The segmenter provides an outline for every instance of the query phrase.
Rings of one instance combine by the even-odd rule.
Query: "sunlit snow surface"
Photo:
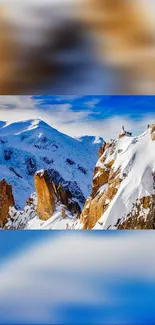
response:
[[[141,135],[136,137],[130,137],[126,136],[122,138],[117,140],[116,144],[116,148],[112,155],[108,155],[105,163],[107,163],[113,159],[115,160],[113,167],[114,172],[120,169],[120,177],[122,180],[117,193],[109,205],[108,209],[105,212],[99,221],[102,223],[104,229],[105,229],[116,224],[118,219],[126,216],[131,210],[137,199],[149,196],[154,193],[154,187],[152,174],[155,172],[155,141],[152,141],[151,138],[150,129],[149,129]],[[99,159],[97,166],[101,163]],[[94,228],[97,229],[98,225]]]

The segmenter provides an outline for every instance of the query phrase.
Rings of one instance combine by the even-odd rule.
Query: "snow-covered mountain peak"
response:
[[[103,138],[98,136],[90,136],[86,135],[86,136],[77,137],[75,138],[82,142],[84,142],[84,143],[89,145],[90,144],[98,144],[102,145],[103,143]]]
[[[48,124],[43,121],[39,119],[32,119],[28,120],[13,122],[0,122],[0,134],[7,135],[11,134],[12,135],[17,135],[23,132],[27,132],[31,130],[40,128],[47,129],[51,128]]]
[[[59,182],[70,189],[74,198],[75,196],[81,205],[84,203],[85,199],[91,192],[91,182],[93,174],[93,170],[97,157],[100,143],[88,143],[71,137],[60,132],[43,121],[38,119],[34,120],[29,120],[12,123],[0,122],[0,179],[5,178],[7,182],[13,186],[13,192],[16,204],[20,208],[24,206],[27,199],[34,191],[34,183],[33,176],[36,171],[41,169],[50,170],[51,179],[52,179],[57,183]]]

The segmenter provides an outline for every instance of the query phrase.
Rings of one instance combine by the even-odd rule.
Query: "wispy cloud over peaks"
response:
[[[0,96],[0,120],[15,121],[37,118],[40,118],[55,128],[69,135],[74,136],[90,135],[101,136],[106,140],[118,136],[121,126],[123,125],[130,130],[136,135],[142,132],[146,129],[147,124],[155,121],[155,96]]]

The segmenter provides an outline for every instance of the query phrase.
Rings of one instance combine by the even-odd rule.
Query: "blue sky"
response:
[[[136,135],[142,132],[146,129],[148,123],[152,123],[155,122],[155,96],[0,96],[0,120],[14,121],[35,118],[39,118],[50,124],[52,126],[63,132],[72,136],[91,135],[101,136],[106,140],[117,136],[123,124],[129,131],[130,130]]]
[[[95,96],[34,96],[34,98],[39,99],[43,102],[40,104],[45,106],[43,107],[47,110],[50,105],[54,105],[59,103],[62,104],[68,104],[72,105],[73,111],[88,110],[93,107],[94,114],[92,112],[92,116],[96,114],[97,111],[98,115],[95,117],[98,119],[105,118],[109,116],[117,114],[121,116],[122,115],[129,114],[133,118],[137,118],[147,114],[148,113],[155,113],[155,96]]]

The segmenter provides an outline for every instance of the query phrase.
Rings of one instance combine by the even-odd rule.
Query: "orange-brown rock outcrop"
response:
[[[116,194],[118,189],[117,188],[120,184],[121,180],[119,177],[119,170],[114,172],[112,168],[115,161],[112,156],[115,148],[115,143],[116,142],[112,141],[104,144],[104,150],[99,149],[99,159],[96,166],[94,170],[94,175],[92,185],[92,193],[91,197],[87,200],[81,215],[80,218],[80,222],[84,225],[83,229],[92,229],[105,211],[108,207],[111,201]],[[105,160],[109,157],[108,161]],[[101,151],[103,153],[101,156]]]
[[[56,209],[56,204],[61,204],[65,206],[71,213],[76,214],[80,214],[81,210],[79,204],[75,201],[72,199],[72,195],[69,189],[64,190],[61,184],[60,183],[57,187],[54,182],[50,181],[50,177],[49,176],[48,171],[38,171],[40,172],[36,172],[34,177],[36,190],[37,194],[37,215],[41,218],[39,219],[45,220],[49,219],[53,214]]]
[[[144,197],[139,200],[133,205],[133,209],[132,210],[125,218],[119,219],[117,225],[116,224],[117,229],[122,230],[144,229],[155,229],[155,195],[151,195],[151,196]]]
[[[49,176],[47,171],[41,171],[36,173],[35,172],[34,178],[37,195],[37,214],[42,220],[46,220],[51,217],[55,209],[55,198],[50,181]]]
[[[99,149],[99,154],[98,156],[100,159],[103,154],[105,150],[106,142],[104,142],[103,147],[102,145]]]
[[[61,184],[60,183],[57,187],[53,181],[51,184],[57,199],[61,204],[65,205],[70,212],[74,214],[78,213],[82,212],[81,211],[80,207],[78,203],[72,199],[72,195],[69,189],[65,190],[63,188]]]
[[[0,227],[3,227],[7,221],[7,219],[9,212],[9,208],[12,206],[14,206],[14,198],[12,192],[12,186],[7,184],[6,180],[4,178],[0,183]]]
[[[155,124],[152,124],[151,129],[151,138],[154,142],[155,140]]]

